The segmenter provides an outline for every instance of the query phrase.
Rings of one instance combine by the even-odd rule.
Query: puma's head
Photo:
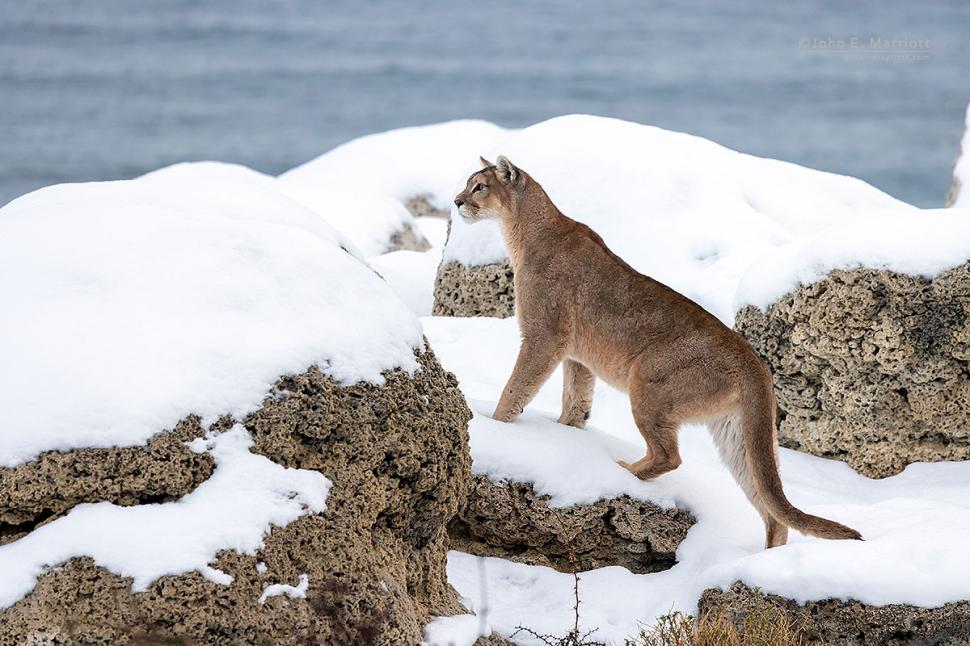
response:
[[[497,219],[511,214],[514,203],[513,199],[516,192],[522,188],[526,181],[526,175],[503,156],[499,156],[495,165],[481,157],[483,168],[469,176],[465,189],[457,195],[454,201],[460,215],[468,222],[476,222],[487,219]]]

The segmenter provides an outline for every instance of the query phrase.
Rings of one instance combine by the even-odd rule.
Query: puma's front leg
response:
[[[584,429],[591,410],[595,379],[593,373],[584,365],[572,359],[566,359],[563,363],[563,384],[562,411],[558,422],[562,424]]]
[[[514,369],[503,391],[493,415],[494,419],[504,422],[512,422],[532,399],[563,357],[565,347],[556,339],[546,339],[538,340],[526,338],[522,343]]]

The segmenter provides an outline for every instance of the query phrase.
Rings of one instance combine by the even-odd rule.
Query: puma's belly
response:
[[[594,338],[588,335],[577,335],[568,349],[567,356],[581,363],[591,370],[597,378],[624,392],[628,390],[629,372],[629,361],[624,360],[626,353],[618,348],[611,347],[611,343],[605,339]]]

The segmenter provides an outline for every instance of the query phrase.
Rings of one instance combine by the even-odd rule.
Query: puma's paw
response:
[[[514,420],[516,416],[513,412],[509,411],[501,411],[497,408],[493,413],[492,418],[497,421],[505,423],[510,423]]]
[[[557,421],[560,424],[570,426],[581,429],[584,429],[588,418],[588,414],[584,416],[579,416],[574,413],[569,413],[563,412]]]

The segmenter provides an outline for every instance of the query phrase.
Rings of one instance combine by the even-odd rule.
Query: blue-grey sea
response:
[[[177,161],[211,159],[239,162],[268,173],[279,173],[347,139],[370,132],[461,117],[481,117],[506,126],[522,126],[559,114],[580,112],[614,116],[697,134],[742,151],[860,177],[897,197],[925,207],[943,204],[970,94],[970,1],[837,1],[689,0],[667,3],[627,0],[594,2],[481,0],[474,3],[425,0],[389,1],[4,0],[0,5],[0,204],[41,186],[57,182],[125,178]]]

